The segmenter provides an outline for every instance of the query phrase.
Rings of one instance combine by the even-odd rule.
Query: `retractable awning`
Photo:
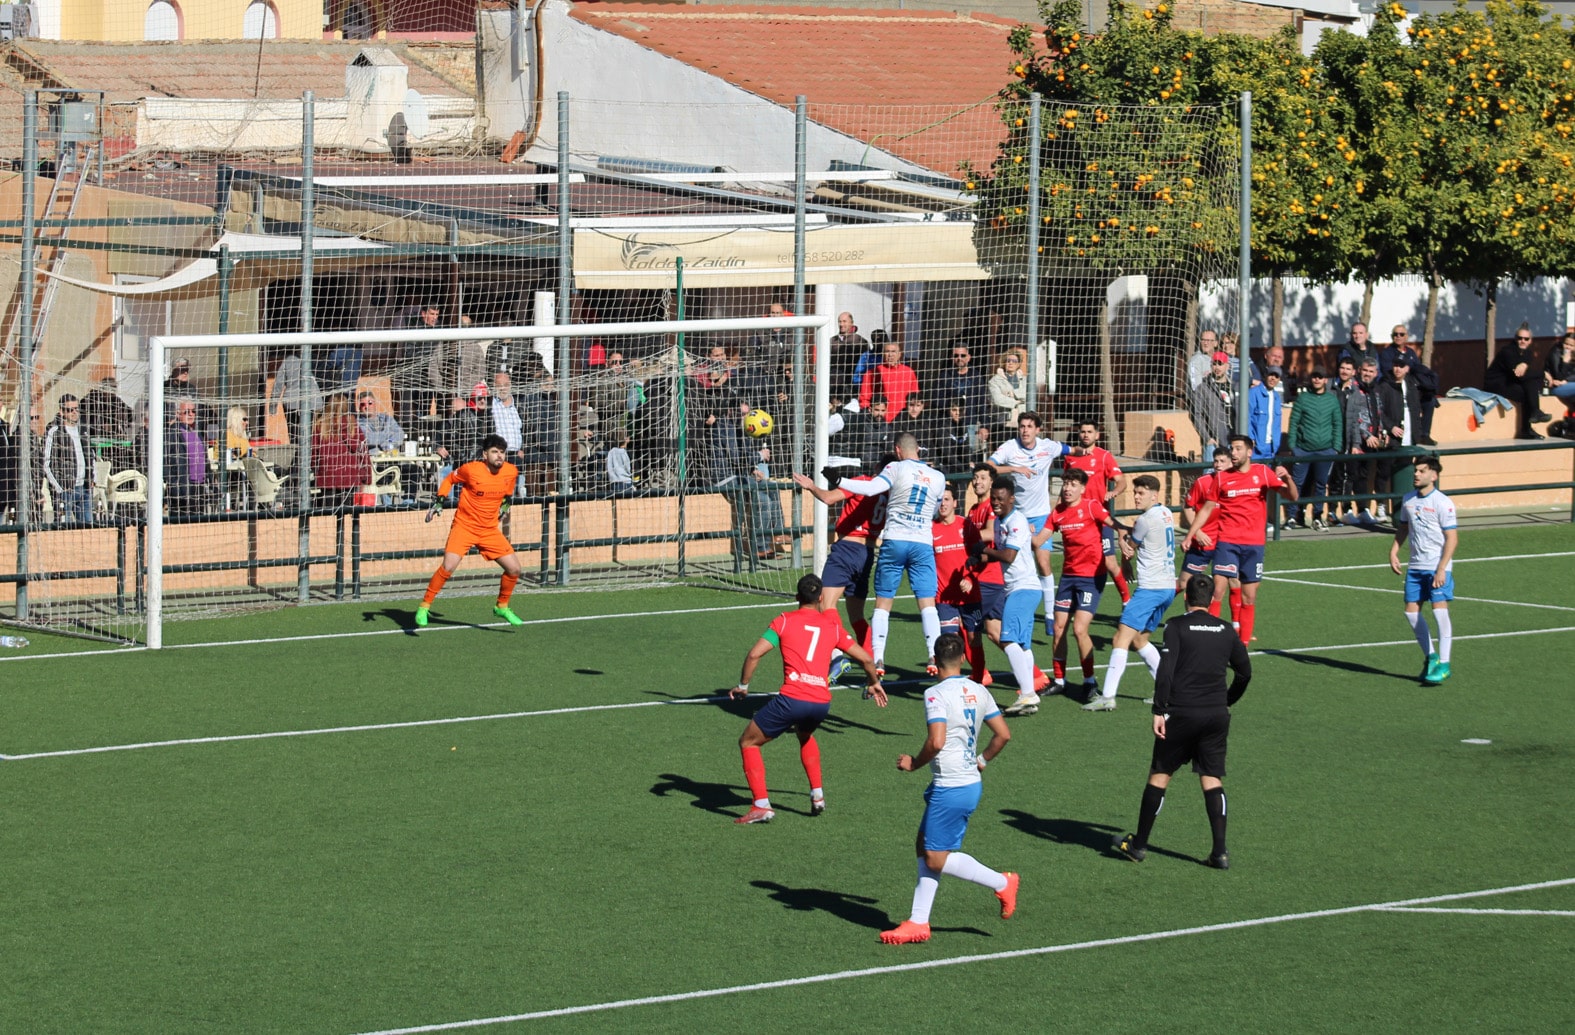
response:
[[[576,287],[596,289],[628,289],[672,287],[681,257],[686,288],[777,286],[794,282],[794,240],[791,228],[717,227],[702,230],[662,229],[631,231],[587,228],[574,231],[573,254]],[[807,233],[805,277],[807,283],[878,283],[988,279],[991,273],[980,265],[973,240],[973,224],[967,221],[823,226]]]

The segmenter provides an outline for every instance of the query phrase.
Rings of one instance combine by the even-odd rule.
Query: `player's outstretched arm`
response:
[[[773,649],[773,645],[768,639],[760,638],[752,647],[746,656],[742,665],[739,683],[729,693],[729,697],[733,699],[740,699],[746,697],[749,692],[749,685],[760,660]]]
[[[847,498],[847,493],[837,488],[826,489],[819,487],[810,477],[795,471],[792,476],[795,483],[808,492],[817,500],[825,505],[830,506],[840,503]]]

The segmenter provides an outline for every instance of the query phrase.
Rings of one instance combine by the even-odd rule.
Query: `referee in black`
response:
[[[1146,858],[1148,839],[1174,772],[1189,760],[1200,779],[1213,842],[1207,865],[1222,870],[1230,868],[1226,842],[1226,800],[1223,788],[1230,709],[1244,693],[1252,676],[1248,651],[1229,622],[1207,613],[1214,592],[1209,575],[1195,574],[1185,583],[1186,614],[1167,623],[1153,702],[1154,743],[1149,778],[1143,794],[1137,832],[1115,840],[1114,850],[1138,863]],[[1228,688],[1224,677],[1228,667],[1234,674]]]

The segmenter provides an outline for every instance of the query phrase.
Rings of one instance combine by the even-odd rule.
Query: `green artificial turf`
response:
[[[489,598],[441,598],[430,630],[410,634],[408,606],[322,606],[168,626],[168,650],[80,652],[82,645],[46,635],[0,664],[0,848],[4,861],[0,1030],[19,1032],[376,1031],[566,1009],[931,961],[947,964],[573,1014],[529,1026],[576,1031],[866,1030],[964,1024],[994,1030],[1563,1030],[1572,1014],[1568,980],[1575,916],[1360,910],[1189,934],[1195,928],[1575,878],[1566,854],[1575,750],[1566,657],[1575,615],[1566,593],[1575,529],[1465,529],[1456,576],[1454,676],[1441,688],[1418,686],[1419,663],[1381,535],[1330,535],[1271,545],[1254,650],[1256,679],[1235,712],[1228,777],[1232,870],[1204,868],[1209,836],[1196,779],[1178,773],[1143,865],[1114,858],[1106,846],[1134,823],[1149,752],[1147,673],[1130,665],[1116,713],[1087,715],[1063,698],[1012,724],[1013,744],[989,770],[965,849],[986,864],[1024,875],[1018,916],[1003,922],[988,890],[943,878],[928,945],[884,947],[875,935],[907,916],[914,876],[912,843],[926,775],[897,773],[894,759],[922,743],[922,640],[911,600],[899,601],[888,656],[899,682],[885,711],[844,690],[820,736],[830,809],[814,820],[792,738],[764,748],[777,821],[748,828],[730,822],[749,805],[735,741],[758,701],[716,702],[779,602],[699,588],[517,596],[523,630],[492,628]],[[1575,911],[1575,883],[1433,904],[1442,909]],[[1109,598],[1095,630],[1103,664],[1116,606]],[[992,652],[998,700],[1010,699],[1008,667]],[[774,655],[754,683],[773,686]]]

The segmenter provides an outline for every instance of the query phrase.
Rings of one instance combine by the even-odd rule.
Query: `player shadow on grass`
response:
[[[742,808],[748,807],[753,802],[749,796],[729,784],[700,782],[675,773],[661,773],[658,782],[651,787],[650,791],[654,796],[665,797],[672,793],[691,796],[693,806],[719,815],[732,817]]]
[[[794,911],[825,911],[851,924],[874,930],[885,930],[894,926],[895,922],[886,911],[876,908],[879,899],[816,888],[794,888],[766,880],[750,881],[752,886],[768,892],[773,900]]]
[[[386,621],[400,628],[406,635],[415,636],[422,630],[415,623],[415,613],[413,609],[398,607],[390,607],[377,610],[363,611],[362,621],[366,622]],[[489,623],[463,621],[444,618],[439,612],[432,612],[429,619],[430,623],[429,628],[452,627],[466,627],[488,632],[513,632],[513,627],[501,623],[495,626]]]
[[[1337,669],[1348,672],[1402,679],[1408,682],[1416,682],[1415,672],[1397,673],[1352,661],[1321,655],[1306,653],[1296,653],[1266,648],[1254,652],[1281,658],[1305,665],[1315,665]]]
[[[1113,838],[1125,832],[1120,828],[1063,818],[1044,818],[1015,809],[1001,809],[1000,814],[1004,816],[1008,825],[1027,834],[1057,843],[1081,846],[1118,859],[1111,847]],[[1151,854],[1204,864],[1205,860],[1193,856],[1156,847],[1151,843],[1147,850]]]

